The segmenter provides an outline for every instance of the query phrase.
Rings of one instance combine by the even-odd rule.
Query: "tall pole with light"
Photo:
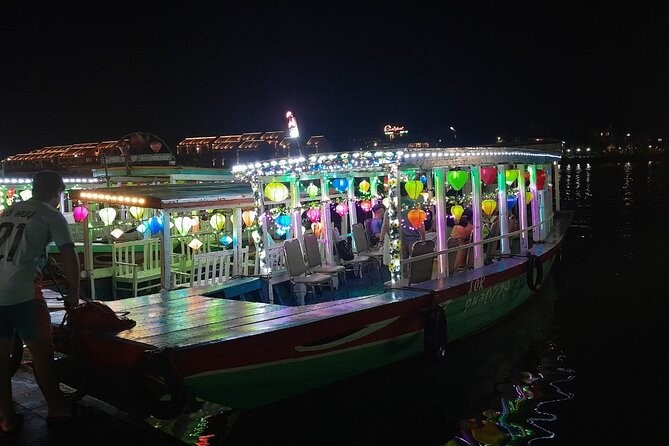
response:
[[[296,119],[294,115],[290,110],[286,112],[287,125],[289,134],[289,138],[294,139],[297,143],[298,150],[299,152],[299,156],[302,156],[301,149],[300,136],[298,127]],[[290,157],[290,152],[289,155]]]

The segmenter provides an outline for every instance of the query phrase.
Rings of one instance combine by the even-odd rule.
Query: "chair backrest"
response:
[[[112,244],[112,258],[115,276],[130,274],[135,270],[140,271],[157,270],[161,269],[160,240],[157,238],[150,238],[141,240],[116,243]],[[140,264],[140,252],[142,261]],[[129,264],[138,265],[134,267]]]
[[[224,250],[207,253],[202,253],[193,255],[193,261],[191,273],[191,286],[199,286],[223,283],[231,278],[231,266],[233,250]]]
[[[410,263],[409,276],[409,284],[424,282],[432,279],[433,266],[435,258],[432,258],[420,260]],[[434,252],[435,244],[434,240],[424,240],[415,242],[412,247],[412,257],[426,254]]]
[[[363,223],[356,223],[352,225],[352,229],[353,237],[355,245],[355,251],[360,252],[371,251],[368,243],[367,238],[366,232]]]
[[[297,239],[290,239],[285,241],[283,245],[286,261],[286,266],[291,277],[299,276],[306,273],[306,268],[302,251],[299,240]]]
[[[448,257],[449,273],[454,272],[455,267],[455,263],[457,255],[457,251],[453,251],[448,253]],[[454,248],[462,244],[461,238],[457,238],[449,237],[447,241],[447,248]]]
[[[364,223],[364,226],[367,239],[367,243],[370,248],[373,244],[373,233],[371,223],[372,225],[372,219],[366,219]]]
[[[314,267],[321,266],[322,262],[318,239],[315,235],[311,234],[306,234],[303,239],[306,253],[307,260],[309,267]]]
[[[489,242],[486,246],[486,258],[490,259],[494,257],[498,250],[499,241]],[[500,234],[498,221],[495,221],[491,226],[490,234],[489,236],[490,238],[499,236]]]

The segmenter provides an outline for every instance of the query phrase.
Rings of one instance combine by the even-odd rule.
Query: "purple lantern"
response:
[[[89,212],[87,208],[84,206],[78,206],[73,209],[73,213],[74,219],[76,223],[80,223],[84,221],[87,217]]]

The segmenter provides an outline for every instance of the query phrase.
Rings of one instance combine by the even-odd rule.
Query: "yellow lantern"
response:
[[[526,203],[528,203],[532,201],[533,197],[533,193],[531,192],[525,192],[525,199]]]
[[[464,212],[464,208],[459,205],[455,205],[451,207],[451,214],[454,218],[456,223],[459,222],[460,218]]]
[[[405,186],[405,190],[407,194],[412,200],[416,200],[423,189],[424,185],[420,180],[414,180],[406,182]]]
[[[267,184],[264,190],[266,196],[270,201],[277,202],[281,202],[287,199],[289,195],[289,191],[285,184],[278,182],[272,182]]]
[[[370,183],[366,180],[362,180],[359,185],[359,189],[362,193],[366,193],[369,191],[370,187]]]
[[[144,209],[145,208],[134,206],[129,206],[128,211],[133,218],[137,220],[139,220],[143,217]]]
[[[242,214],[242,219],[244,223],[247,227],[252,225],[254,223],[256,216],[256,212],[252,210],[245,210]]]
[[[494,200],[488,199],[482,201],[482,209],[485,214],[485,215],[490,216],[495,210],[497,206],[497,202]]]
[[[220,213],[216,213],[210,216],[209,222],[210,226],[216,231],[218,231],[222,230],[225,225],[225,216]]]

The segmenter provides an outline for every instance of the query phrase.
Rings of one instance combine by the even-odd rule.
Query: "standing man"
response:
[[[0,428],[5,433],[17,431],[21,426],[22,417],[16,413],[13,402],[9,359],[15,332],[25,343],[32,354],[35,378],[48,404],[48,423],[70,418],[72,414],[71,405],[60,390],[54,364],[54,349],[52,341],[50,316],[39,286],[40,271],[47,262],[47,246],[53,241],[59,248],[64,264],[69,293],[65,298],[66,308],[78,305],[79,295],[79,262],[66,219],[57,209],[65,186],[60,174],[50,171],[41,171],[33,177],[33,198],[27,201],[16,203],[8,208],[0,218],[0,416]]]

